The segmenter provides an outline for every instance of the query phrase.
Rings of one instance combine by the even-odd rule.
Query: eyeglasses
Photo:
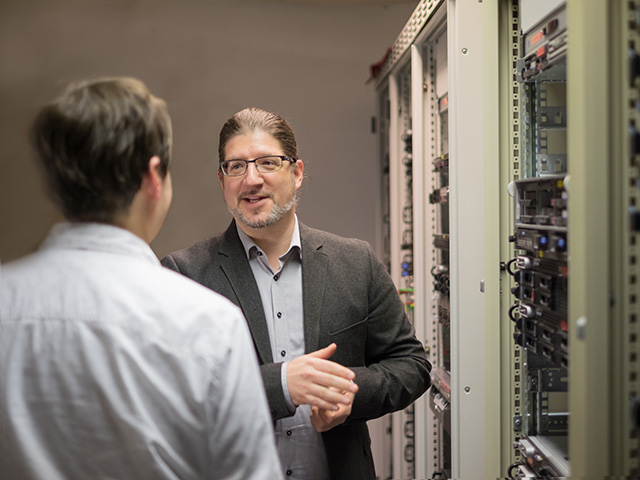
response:
[[[257,158],[253,160],[247,160],[233,159],[220,162],[220,167],[224,175],[229,176],[241,176],[245,174],[248,168],[248,163],[255,163],[258,172],[263,173],[271,173],[279,171],[282,167],[285,160],[294,163],[298,160],[290,156],[278,155],[270,155]]]

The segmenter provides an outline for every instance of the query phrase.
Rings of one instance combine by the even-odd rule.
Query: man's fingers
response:
[[[320,397],[312,397],[307,397],[305,404],[311,405],[312,407],[316,407],[322,411],[336,411],[340,408],[337,403],[328,402]]]
[[[335,362],[328,360],[335,352],[337,348],[336,343],[331,343],[330,345],[322,349],[310,353],[299,358],[307,357],[309,364],[314,368],[319,371],[345,378],[352,381],[355,377],[355,373],[348,368]],[[329,387],[334,385],[327,384],[328,388]]]
[[[358,390],[358,386],[354,383],[355,373],[350,369],[328,359],[336,351],[337,345],[333,343],[328,347],[292,360],[287,366],[287,381],[290,395],[295,406],[305,404],[329,410],[335,410],[340,404],[347,405],[351,403],[348,396],[344,396],[345,393],[355,394]]]
[[[302,399],[302,403],[310,405],[313,407],[317,407],[322,410],[326,410],[335,411],[339,409],[339,404],[348,405],[351,401],[349,397],[339,392],[333,392],[326,388],[315,386],[313,386]]]
[[[350,369],[346,369],[335,372],[318,372],[314,383],[319,386],[329,389],[334,389],[340,392],[349,392],[356,393],[358,390],[358,386],[353,382],[353,378],[355,378],[355,374]]]
[[[310,390],[305,399],[308,404],[319,407],[321,409],[334,411],[338,409],[339,404],[345,405],[349,405],[353,402],[354,394],[348,391],[322,387],[315,384]]]
[[[319,408],[315,406],[312,407],[310,416],[311,422],[315,430],[319,432],[324,432],[344,423],[347,418],[351,413],[352,407],[351,405],[340,405],[337,410],[330,410]],[[345,392],[341,392],[352,401],[354,397],[354,393]],[[335,393],[341,393],[339,392],[334,392]]]
[[[355,373],[350,369],[340,364],[329,360],[317,358],[309,359],[310,365],[319,372],[350,381],[355,379]],[[327,387],[335,386],[339,388],[341,387],[338,385],[326,384]]]

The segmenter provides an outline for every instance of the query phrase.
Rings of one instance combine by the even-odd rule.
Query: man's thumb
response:
[[[311,356],[318,358],[329,359],[335,352],[337,348],[337,346],[335,343],[331,343],[330,345],[324,348],[318,350],[309,354]]]

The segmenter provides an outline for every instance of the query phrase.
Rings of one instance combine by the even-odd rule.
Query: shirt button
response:
[[[273,277],[275,281],[278,281],[279,279],[279,275],[275,274],[277,275],[273,275],[275,276]]]
[[[257,254],[258,256],[262,256],[263,255],[262,252],[258,251]]]
[[[282,316],[282,312],[278,312],[277,315],[278,318],[281,318]]]
[[[286,433],[287,436],[291,436],[292,435],[292,431],[291,430],[287,430]]]
[[[286,351],[284,350],[281,351],[281,356],[284,357],[286,356]]]
[[[292,471],[290,469],[286,471],[286,475],[288,476],[292,475]]]

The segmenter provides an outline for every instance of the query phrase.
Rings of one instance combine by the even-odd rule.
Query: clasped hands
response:
[[[354,397],[358,390],[358,386],[354,383],[355,373],[351,370],[329,359],[335,352],[338,347],[333,343],[327,347],[299,357],[288,363],[287,370],[287,381],[290,395],[294,405],[311,405],[311,422],[316,431],[323,432],[343,423],[351,413]]]

